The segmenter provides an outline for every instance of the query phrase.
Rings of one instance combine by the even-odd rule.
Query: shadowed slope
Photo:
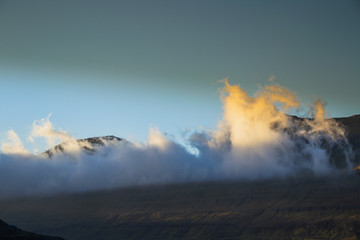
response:
[[[1,220],[0,221],[0,239],[3,240],[63,240],[63,238],[46,236],[28,232],[20,230],[17,227],[11,226]]]
[[[305,239],[355,239],[360,236],[359,228],[360,224],[360,177],[353,174],[318,177],[305,177],[248,182],[244,181],[224,182],[193,183],[127,188],[115,190],[56,196],[43,198],[37,197],[4,201],[0,201],[0,211],[3,217],[24,228],[45,234],[59,235],[69,240],[96,239],[239,239]]]
[[[336,121],[341,123],[345,128],[347,131],[347,136],[348,140],[352,147],[354,152],[354,157],[357,161],[358,166],[360,163],[360,115],[354,115],[349,117],[343,118],[335,118]]]
[[[356,115],[354,115],[349,117],[335,118],[334,118],[336,121],[340,122],[345,126],[348,131],[348,137],[360,137],[360,114]]]

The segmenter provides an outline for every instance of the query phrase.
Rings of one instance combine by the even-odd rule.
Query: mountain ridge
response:
[[[75,141],[85,153],[90,154],[94,153],[96,151],[96,147],[99,147],[104,146],[107,141],[116,141],[121,142],[119,141],[124,141],[124,139],[117,137],[113,135],[108,135],[104,136],[96,137],[92,137],[81,139],[79,139],[75,140]],[[64,142],[57,145],[50,149],[49,149],[42,153],[42,155],[44,155],[50,158],[56,153],[64,153],[66,148],[65,145],[69,142]]]

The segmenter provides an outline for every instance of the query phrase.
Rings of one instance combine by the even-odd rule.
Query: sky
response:
[[[145,141],[150,127],[157,127],[162,131],[176,138],[180,133],[201,128],[215,128],[223,112],[218,90],[224,86],[218,81],[228,76],[230,84],[238,84],[253,95],[260,86],[268,84],[268,79],[275,77],[275,82],[296,92],[305,103],[300,115],[307,113],[306,106],[315,97],[320,97],[327,102],[327,109],[331,117],[359,115],[360,93],[360,2],[355,0],[321,1],[163,1],[4,1],[0,2],[0,108],[2,113],[0,120],[0,137],[4,137],[9,129],[16,131],[27,147],[31,145],[26,141],[34,120],[45,118],[51,113],[51,120],[55,126],[68,132],[75,138],[109,135],[114,135],[132,140]]]

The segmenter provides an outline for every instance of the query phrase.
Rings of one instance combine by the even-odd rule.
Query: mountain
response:
[[[359,138],[360,136],[360,114],[356,115],[354,115],[349,117],[335,118],[333,119],[340,123],[344,125],[347,130],[348,134],[348,136],[350,139],[355,138]]]
[[[347,168],[345,161],[344,163],[345,155],[345,151],[351,149],[349,159],[353,166],[360,166],[360,115],[352,115],[354,116],[338,118],[333,118],[339,125],[345,129],[346,139],[347,142],[341,142],[332,146],[327,148],[330,156],[330,162],[334,164],[338,168]]]
[[[356,166],[360,165],[360,115],[352,115],[354,116],[339,118],[332,118],[339,126],[345,129],[346,139],[341,138],[334,141],[330,141],[324,137],[322,139],[320,133],[321,148],[325,150],[328,154],[330,163],[336,168],[341,169],[345,169],[349,167],[349,159],[352,166]],[[79,147],[85,154],[92,154],[108,143],[115,143],[125,141],[124,139],[111,135],[108,136],[87,138],[75,140],[71,142],[64,142],[42,153],[47,157],[52,158],[54,154],[71,153],[74,146]],[[302,118],[295,116],[289,116],[293,124],[291,124],[291,128],[280,129],[276,129],[278,124],[274,123],[274,130],[282,131],[286,131],[288,134],[298,146],[299,150],[307,146],[309,142],[306,137],[300,137],[295,133],[303,129],[305,130],[310,128],[308,120],[313,121],[313,119],[306,118]],[[326,137],[326,134],[322,135]]]
[[[349,117],[339,118],[334,118],[334,120],[335,120],[345,127],[345,128],[347,132],[347,138],[349,142],[353,149],[355,155],[354,158],[356,159],[360,159],[360,114],[358,115],[354,115]],[[360,164],[359,161],[358,164]]]
[[[42,153],[44,155],[50,158],[55,154],[62,153],[66,152],[67,148],[67,145],[73,145],[75,142],[77,146],[81,148],[81,150],[88,154],[91,154],[95,152],[97,148],[104,146],[107,142],[119,142],[124,140],[124,139],[111,135],[107,136],[97,137],[93,137],[89,138],[75,140],[74,142],[65,142],[58,145]]]
[[[39,235],[34,233],[23,231],[18,228],[14,226],[11,226],[4,222],[5,221],[0,220],[0,239],[3,240],[64,240],[63,238],[57,237],[52,237],[43,235]]]
[[[350,166],[356,166],[360,165],[360,115],[352,115],[354,116],[347,117],[327,119],[324,121],[328,123],[327,129],[318,131],[317,135],[320,147],[326,151],[329,157],[330,164],[339,169],[343,169],[348,168],[350,162]],[[302,118],[295,116],[290,116],[290,118],[293,122],[291,129],[284,129],[294,141],[298,143],[300,148],[308,144],[308,138],[302,138],[295,134],[294,133],[300,130],[307,130],[313,128],[308,124],[314,123],[314,119],[306,118]],[[339,127],[345,130],[345,139],[336,131]],[[333,139],[328,137],[327,132],[336,137]]]

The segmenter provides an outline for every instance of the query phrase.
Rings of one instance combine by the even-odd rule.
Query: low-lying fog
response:
[[[250,96],[238,85],[231,86],[226,79],[220,93],[223,104],[223,116],[216,130],[207,130],[195,131],[184,140],[185,145],[172,140],[155,128],[150,129],[147,143],[132,143],[127,141],[104,140],[105,146],[95,146],[96,151],[92,154],[82,151],[83,147],[94,147],[85,142],[76,141],[69,133],[55,129],[48,118],[34,121],[29,140],[34,141],[39,138],[45,138],[50,148],[63,141],[64,152],[53,151],[51,159],[45,154],[34,154],[26,149],[13,129],[8,132],[8,139],[2,146],[2,152],[0,156],[0,197],[4,198],[25,195],[83,191],[112,188],[131,185],[225,179],[253,179],[292,175],[305,169],[316,174],[323,174],[336,171],[330,155],[333,147],[339,151],[345,168],[352,168],[351,160],[351,148],[347,143],[344,129],[335,121],[327,118],[323,102],[319,99],[315,101],[311,109],[313,119],[297,119],[286,114],[300,107],[300,102],[295,93],[284,87],[274,84],[259,89],[255,96]]]

